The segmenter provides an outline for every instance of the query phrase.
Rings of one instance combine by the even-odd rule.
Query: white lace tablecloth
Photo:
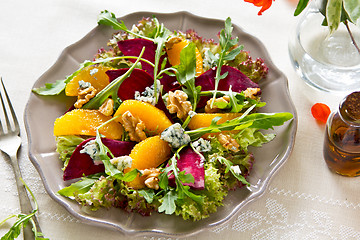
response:
[[[324,125],[316,122],[311,116],[310,109],[315,102],[326,102],[334,111],[342,97],[317,92],[307,87],[297,75],[292,67],[288,54],[288,40],[298,21],[293,15],[294,7],[291,3],[284,0],[274,1],[272,7],[261,16],[256,16],[259,9],[241,0],[204,1],[184,0],[180,1],[148,0],[124,1],[104,0],[100,1],[92,0],[13,0],[0,2],[0,73],[13,100],[15,109],[21,122],[23,144],[19,154],[23,177],[33,191],[40,207],[39,218],[44,235],[54,240],[123,239],[128,239],[119,232],[82,223],[70,215],[67,211],[48,196],[37,172],[27,156],[27,141],[23,121],[23,114],[27,100],[34,82],[53,64],[63,49],[81,38],[95,26],[97,17],[100,11],[107,9],[120,16],[137,11],[170,12],[185,10],[200,16],[222,19],[230,16],[233,22],[260,39],[265,45],[274,63],[288,77],[290,93],[298,112],[298,127],[295,146],[291,155],[287,161],[272,179],[268,188],[261,197],[247,205],[227,223],[210,231],[203,231],[190,239],[360,239],[360,203],[359,178],[341,177],[329,171],[322,157],[322,148],[324,132]],[[19,212],[18,199],[11,164],[0,154],[0,220]],[[1,236],[7,231],[10,225],[6,224],[0,227]],[[157,237],[149,236],[137,239],[157,239]]]

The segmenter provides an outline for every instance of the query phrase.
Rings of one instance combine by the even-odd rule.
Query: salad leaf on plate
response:
[[[178,80],[183,87],[183,91],[187,94],[190,99],[192,103],[192,109],[196,109],[198,101],[199,101],[199,96],[201,89],[201,87],[195,85],[196,65],[196,55],[195,51],[196,47],[194,43],[190,43],[185,47],[184,47],[180,54],[180,63],[178,67],[177,68],[177,72]]]
[[[222,29],[220,33],[220,37],[219,42],[221,49],[221,51],[219,55],[214,55],[209,50],[209,54],[216,64],[217,65],[215,77],[215,82],[213,99],[211,105],[212,106],[216,97],[216,93],[218,89],[219,82],[226,77],[228,73],[227,72],[221,73],[221,69],[225,62],[225,61],[229,61],[234,59],[240,52],[242,50],[243,46],[238,46],[238,37],[234,38],[232,38],[232,33],[233,29],[231,21],[232,20],[228,17],[225,22],[225,29]]]
[[[253,108],[249,108],[242,116],[227,121],[221,124],[217,124],[218,120],[222,117],[214,117],[209,127],[197,128],[199,129],[185,131],[185,133],[189,135],[192,140],[195,140],[207,133],[217,133],[222,131],[241,130],[248,128],[263,129],[273,129],[274,126],[279,126],[283,125],[286,121],[291,120],[294,116],[290,113],[258,113],[248,114]]]
[[[57,192],[60,194],[60,195],[74,199],[75,195],[73,194],[77,193],[82,194],[90,190],[90,189],[94,184],[103,174],[104,173],[99,173],[85,177],[81,177],[83,178],[81,180],[74,183],[69,186],[62,189]]]
[[[101,12],[98,17],[98,24],[105,25],[113,27],[114,30],[122,30],[126,32],[136,36],[142,38],[150,40],[150,39],[142,35],[136,33],[128,29],[123,21],[118,21],[114,13],[107,11],[109,10],[105,10]]]

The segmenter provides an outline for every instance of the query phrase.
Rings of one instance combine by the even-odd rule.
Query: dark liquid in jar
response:
[[[353,177],[360,175],[360,128],[355,129],[348,126],[341,121],[339,117],[335,114],[333,121],[333,124],[329,132],[327,128],[327,134],[325,134],[324,148],[323,150],[324,158],[329,168],[339,174]]]

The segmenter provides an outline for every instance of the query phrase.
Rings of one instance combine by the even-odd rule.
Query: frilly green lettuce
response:
[[[216,212],[218,206],[223,206],[222,202],[224,198],[227,194],[228,190],[227,188],[221,180],[221,175],[218,170],[213,163],[207,163],[204,165],[205,169],[205,189],[200,191],[204,198],[204,203],[200,206],[194,201],[188,198],[179,206],[178,205],[175,214],[180,215],[184,220],[190,219],[195,221],[203,219],[209,217],[209,214]]]
[[[60,154],[60,158],[64,163],[64,167],[66,167],[70,158],[72,154],[75,150],[78,145],[85,140],[84,138],[77,136],[70,135],[68,136],[60,136],[56,137],[56,147],[57,147],[56,151]]]
[[[84,193],[74,192],[75,200],[82,204],[84,206],[88,206],[91,210],[95,211],[102,207],[110,208],[110,207],[119,205],[123,198],[119,195],[118,191],[114,185],[114,179],[111,177],[107,177],[101,176],[94,184],[90,189],[90,190]]]

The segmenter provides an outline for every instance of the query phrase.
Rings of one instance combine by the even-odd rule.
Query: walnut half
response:
[[[120,121],[124,128],[128,133],[131,141],[134,141],[139,142],[145,139],[146,139],[146,135],[144,131],[145,129],[145,125],[142,120],[132,115],[130,111],[127,111],[121,116]]]
[[[170,113],[176,113],[178,118],[182,119],[186,118],[190,110],[191,112],[192,110],[191,101],[187,101],[188,97],[188,95],[184,92],[180,90],[176,90],[175,92],[169,91],[169,95],[167,101],[167,109],[168,107]]]
[[[78,94],[78,98],[76,103],[74,105],[75,108],[80,108],[85,104],[91,100],[97,93],[97,91],[94,87],[90,85],[89,87],[83,88],[79,88]]]
[[[227,149],[228,149],[234,152],[238,152],[239,150],[240,145],[237,142],[237,141],[228,134],[220,133],[217,137],[221,145]]]
[[[145,177],[145,181],[144,182],[145,184],[148,188],[158,190],[159,188],[159,183],[158,185],[159,180],[158,177],[160,173],[160,170],[155,168],[149,168],[151,169],[147,169],[141,170],[142,176]]]
[[[244,92],[245,97],[247,97],[252,99],[256,99],[256,95],[261,91],[260,88],[247,88]]]
[[[114,111],[113,107],[114,109],[114,102],[111,98],[107,98],[109,99],[106,99],[104,103],[100,106],[99,111],[106,116],[111,116],[113,113]]]

